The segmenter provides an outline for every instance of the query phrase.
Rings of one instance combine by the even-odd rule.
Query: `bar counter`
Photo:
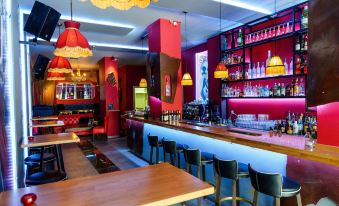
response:
[[[270,137],[268,132],[257,131],[235,128],[231,128],[232,131],[248,132],[256,135],[255,136],[251,135],[241,134],[229,131],[225,126],[198,126],[182,122],[162,122],[156,119],[145,119],[141,117],[128,117],[128,119],[172,129],[204,136],[220,140],[270,151],[293,156],[323,163],[339,166],[339,148],[337,147],[319,144],[316,144],[315,148],[311,150],[311,149],[305,146],[305,141],[306,139],[301,136],[296,136],[284,134],[280,137],[276,136]]]

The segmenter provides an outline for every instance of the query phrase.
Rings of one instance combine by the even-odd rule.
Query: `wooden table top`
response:
[[[158,206],[171,205],[212,194],[214,193],[214,187],[189,174],[184,171],[166,163],[155,165],[92,176],[74,179],[37,186],[29,187],[7,192],[0,193],[0,205],[6,205],[17,206],[21,205],[20,200],[21,196],[28,193],[35,193],[37,196],[36,206],[44,205],[52,206],[67,205],[77,206],[84,205],[97,205],[104,206],[121,205],[132,206],[137,205]]]
[[[42,135],[37,135],[33,137],[35,138],[31,141],[28,140],[28,137],[24,138],[21,145],[21,148],[30,147],[46,146],[50,145],[63,144],[78,142],[80,142],[80,140],[78,136],[75,133],[71,132],[69,133],[50,134]]]
[[[302,136],[284,135],[281,137],[269,137],[268,132],[255,131],[251,130],[242,130],[244,131],[248,131],[259,134],[259,136],[253,136],[231,132],[224,126],[197,126],[184,123],[176,122],[171,123],[167,122],[162,122],[157,119],[145,119],[141,117],[125,117],[128,119],[142,122],[164,127],[177,130],[195,134],[229,142],[275,152],[310,160],[333,165],[339,166],[339,147],[320,144],[316,144],[315,148],[311,150],[305,146],[305,140]],[[242,129],[234,128],[234,130],[240,130]]]
[[[31,122],[33,123],[29,126],[35,128],[51,127],[64,126],[64,122],[59,120],[52,120],[48,121],[44,121],[40,122],[41,121],[37,122]]]
[[[58,116],[54,115],[52,116],[48,116],[34,117],[30,120],[34,121],[39,121],[54,120],[58,120]]]

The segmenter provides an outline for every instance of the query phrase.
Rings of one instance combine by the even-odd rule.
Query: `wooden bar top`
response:
[[[158,206],[171,205],[212,194],[214,193],[214,187],[183,171],[167,163],[166,163],[139,168],[120,171],[93,176],[79,178],[38,186],[29,187],[0,193],[0,205],[21,206],[20,199],[22,195],[29,193],[35,193],[37,196],[36,206],[45,205],[51,206],[70,205],[74,206],[87,205],[102,205],[100,206],[125,205],[132,206],[137,205]]]
[[[249,130],[245,130],[237,128],[233,128],[230,130],[225,127],[217,126],[198,126],[180,122],[162,122],[157,119],[145,119],[141,117],[126,117],[126,119],[137,121],[172,129],[195,134],[229,142],[252,147],[289,155],[314,161],[339,166],[339,147],[317,144],[312,150],[305,146],[305,140],[302,136],[284,135],[280,137],[275,136],[271,138],[267,132]],[[242,134],[231,132],[232,130],[245,131],[256,133],[257,136]]]
[[[28,140],[28,137],[24,138],[21,145],[21,148],[30,147],[48,146],[49,145],[64,144],[71,143],[80,142],[80,140],[78,136],[75,133],[71,132],[69,133],[50,134],[42,135],[37,135],[33,137],[35,138],[31,141]]]

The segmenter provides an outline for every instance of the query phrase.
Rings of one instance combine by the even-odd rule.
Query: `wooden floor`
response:
[[[96,147],[117,166],[122,170],[124,170],[139,167],[147,166],[148,163],[137,157],[130,152],[126,145],[126,138],[117,138],[115,139],[108,139],[110,140],[99,139],[95,140],[93,144]],[[92,165],[87,159],[76,144],[62,145],[66,172],[69,178],[70,179],[80,177],[96,175],[100,175]],[[210,206],[214,205],[214,203],[206,199],[202,199],[202,206]],[[197,200],[193,200],[186,203],[186,205],[191,206],[197,205]],[[81,138],[86,138],[85,136]]]

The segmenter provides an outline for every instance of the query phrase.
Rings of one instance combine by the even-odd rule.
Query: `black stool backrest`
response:
[[[163,148],[165,152],[166,153],[175,154],[176,152],[176,141],[170,140],[163,140]]]
[[[217,175],[221,177],[230,179],[235,180],[239,179],[238,178],[238,165],[236,160],[224,160],[217,158],[214,154],[213,160],[214,164],[214,168]]]
[[[269,173],[265,173],[259,172],[255,170],[248,163],[248,168],[250,176],[252,187],[259,192],[275,197],[281,197],[282,195],[282,176],[279,174]]]
[[[150,146],[153,147],[159,147],[159,143],[158,136],[156,136],[148,135],[148,141]]]
[[[184,146],[184,154],[186,163],[193,165],[200,166],[201,164],[201,153],[199,149],[195,149],[185,148]]]

